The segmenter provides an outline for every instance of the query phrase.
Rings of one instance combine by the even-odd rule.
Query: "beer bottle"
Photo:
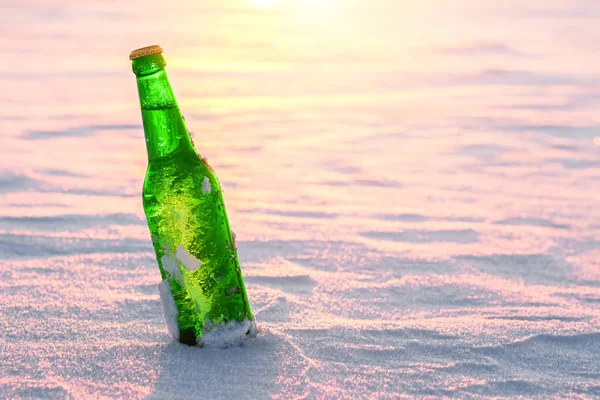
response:
[[[162,279],[158,286],[166,321],[171,335],[182,343],[190,345],[220,345],[221,340],[228,342],[241,340],[247,335],[254,336],[256,328],[242,277],[234,236],[231,231],[219,183],[213,170],[195,149],[170,85],[165,69],[166,63],[160,46],[151,46],[131,51],[132,68],[136,76],[148,157],[148,165],[143,188],[143,205]]]

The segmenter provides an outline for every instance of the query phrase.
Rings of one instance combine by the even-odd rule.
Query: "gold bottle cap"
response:
[[[164,51],[163,50],[159,45],[153,45],[134,50],[130,53],[129,58],[131,60],[145,56],[155,54],[160,54]]]

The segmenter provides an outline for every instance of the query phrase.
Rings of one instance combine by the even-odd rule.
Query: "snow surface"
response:
[[[437,1],[330,2],[323,8],[310,1],[287,2],[283,7],[245,9],[241,1],[207,8],[204,2],[172,2],[166,9],[157,2],[51,1],[30,0],[2,8],[0,134],[0,398],[13,398],[256,399],[269,398],[598,398],[600,394],[600,229],[600,142],[598,20],[595,1],[466,1],[463,8]],[[187,347],[173,340],[161,312],[160,276],[142,209],[141,190],[147,163],[135,83],[127,58],[133,47],[162,44],[174,88],[197,147],[210,157],[222,186],[231,225],[235,230],[246,288],[260,330],[255,337],[227,349]],[[173,256],[170,271],[176,274],[182,268]],[[139,32],[138,27],[151,24],[156,30]]]

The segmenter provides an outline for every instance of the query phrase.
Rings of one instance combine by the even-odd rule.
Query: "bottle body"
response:
[[[173,337],[185,344],[206,344],[212,334],[218,335],[218,330],[224,327],[231,333],[233,329],[242,336],[255,333],[255,327],[242,276],[234,237],[231,231],[219,183],[212,169],[199,155],[191,143],[187,129],[171,91],[163,66],[152,73],[140,73],[136,72],[149,159],[143,190],[143,205],[162,279],[159,289],[167,324]],[[134,73],[137,68],[134,59]],[[142,57],[141,62],[149,63]]]
[[[253,320],[241,273],[235,242],[229,224],[219,183],[211,169],[196,153],[175,153],[164,159],[154,160],[149,163],[143,189],[143,204],[162,278],[168,285],[177,310],[176,320],[179,332],[170,332],[181,342],[191,344],[203,336],[206,324],[217,325],[234,321]]]

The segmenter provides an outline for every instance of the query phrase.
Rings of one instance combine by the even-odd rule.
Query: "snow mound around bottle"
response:
[[[198,345],[203,347],[220,348],[224,348],[238,345],[248,337],[255,337],[257,333],[257,327],[255,322],[245,318],[242,322],[235,321],[231,321],[227,323],[219,324],[213,324],[207,318],[204,328],[204,334],[202,338],[197,338]]]

